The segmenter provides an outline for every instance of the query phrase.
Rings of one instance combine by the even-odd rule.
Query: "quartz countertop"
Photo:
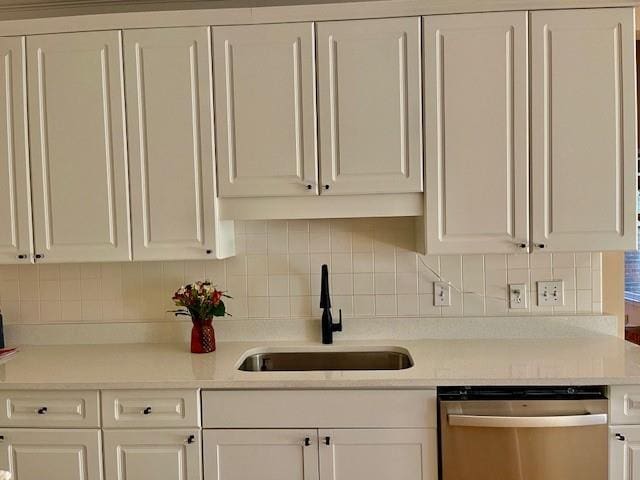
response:
[[[418,340],[337,341],[333,346],[324,346],[314,342],[220,342],[216,352],[209,354],[190,354],[186,344],[135,344],[23,346],[17,355],[0,364],[0,389],[91,389],[114,388],[203,388],[207,389],[346,388],[429,388],[448,385],[535,385],[640,384],[640,347],[613,336],[601,335],[581,338]],[[408,349],[415,366],[398,371],[245,372],[236,369],[247,350],[266,348],[276,350],[363,348],[367,346],[393,346]]]

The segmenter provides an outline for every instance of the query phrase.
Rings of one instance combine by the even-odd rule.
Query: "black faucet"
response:
[[[333,332],[338,331],[342,331],[342,313],[339,309],[339,323],[335,324],[333,322],[331,311],[331,303],[329,289],[328,267],[324,263],[321,270],[321,285],[320,306],[323,310],[321,325],[322,327],[322,344],[333,344]]]

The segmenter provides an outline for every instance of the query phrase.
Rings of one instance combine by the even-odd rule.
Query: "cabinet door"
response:
[[[206,480],[245,480],[249,479],[272,480],[318,480],[318,450],[316,430],[205,430],[203,434],[204,438],[204,467]],[[304,440],[308,439],[309,446]]]
[[[369,20],[325,22],[318,23],[318,50],[319,126],[322,194],[402,193],[422,191],[422,168],[420,18],[394,18]]]
[[[202,476],[201,463],[200,432],[196,430],[173,430],[104,430],[105,480],[200,480]]]
[[[424,16],[424,29],[426,122],[425,131],[426,159],[426,230],[427,252],[435,254],[460,253],[509,253],[525,248],[528,240],[528,169],[527,14],[522,12]]]
[[[436,429],[340,429],[338,430],[319,430],[320,476],[322,480],[351,480],[356,479],[379,480],[437,480],[437,460]]]
[[[609,428],[609,480],[640,480],[640,426],[613,426]]]
[[[102,480],[102,468],[100,430],[42,429],[2,429],[0,435],[4,436],[0,450],[0,470],[6,470],[11,472],[14,480]]]
[[[218,179],[221,197],[228,197],[315,195],[317,190],[317,162],[316,158],[314,40],[312,23],[293,23],[287,24],[253,25],[213,27],[214,71],[215,84]]]
[[[124,103],[120,31],[102,31],[32,36],[27,38],[27,59],[33,207],[36,255],[44,255],[43,260],[55,262],[130,260],[127,168],[124,132]]]
[[[200,259],[217,252],[215,240],[216,211],[214,163],[212,139],[212,122],[213,114],[210,36],[208,27],[129,30],[124,32],[125,65],[131,192],[133,254],[134,260],[175,259]]]
[[[30,200],[27,149],[26,108],[26,93],[25,42],[24,37],[0,37],[0,80],[2,87],[0,91],[0,263],[29,262],[32,253],[31,241]]]
[[[533,241],[549,250],[619,250],[636,248],[636,198],[637,194],[634,13],[632,8],[597,9],[531,12],[531,41],[532,121],[531,136]]]

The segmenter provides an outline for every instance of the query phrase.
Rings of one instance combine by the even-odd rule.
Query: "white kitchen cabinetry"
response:
[[[637,193],[634,20],[634,8],[597,9],[532,12],[530,20],[531,56],[531,92],[532,242],[549,250],[620,250],[636,248],[636,197]]]
[[[203,445],[206,480],[244,480],[248,478],[259,478],[263,480],[389,480],[437,480],[436,415],[436,395],[434,390],[272,390],[241,391],[202,391],[203,422],[205,429],[203,435]]]
[[[204,461],[205,479],[210,480],[243,480],[250,479],[271,480],[318,480],[318,443],[317,430],[312,429],[302,430],[279,430],[208,430],[204,432]]]
[[[27,38],[27,60],[33,206],[36,259],[55,262],[94,261],[118,261],[130,259],[128,189],[124,123],[124,101],[121,38],[119,30],[32,36]]]
[[[315,195],[317,191],[317,168],[315,130],[315,83],[314,28],[312,23],[290,23],[286,24],[252,25],[213,27],[218,179],[221,197],[299,196]]]
[[[319,451],[320,480],[347,480],[356,479],[379,480],[436,480],[437,476],[434,468],[427,467],[437,465],[437,442],[435,429],[334,429],[319,431],[320,442]]]
[[[528,169],[527,12],[522,12],[488,13],[424,17],[423,49],[425,58],[425,72],[424,93],[426,109],[425,117],[426,173],[426,236],[427,252],[434,254],[465,253],[507,253],[521,250],[528,240]]]
[[[613,426],[609,428],[609,480],[640,480],[640,424],[633,426]]]
[[[234,252],[221,237],[234,235],[232,225],[220,225],[217,219],[213,142],[213,102],[210,36],[208,27],[129,30],[124,32],[124,45],[130,172],[132,234],[133,238],[133,259],[138,260],[181,259],[202,259],[208,256],[225,257]]]
[[[0,429],[0,433],[3,437],[0,450],[0,468],[11,472],[14,480],[102,480],[101,438],[99,430],[23,429]]]
[[[105,480],[133,480],[137,479],[170,480],[200,480],[202,476],[200,436],[199,430],[159,429],[161,430],[110,430],[104,432],[105,470]]]
[[[27,151],[28,145],[26,119],[26,92],[25,37],[7,37],[0,39],[0,81],[3,86],[0,90],[0,263],[25,263],[30,261],[32,253],[31,242],[31,230],[29,177]]]
[[[414,17],[352,21],[319,22],[317,35],[319,128],[321,187],[323,194],[364,194],[422,192],[422,155],[420,19]]]

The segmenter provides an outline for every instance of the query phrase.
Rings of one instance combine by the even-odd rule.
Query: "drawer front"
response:
[[[437,423],[436,414],[436,390],[252,390],[248,391],[232,390],[209,390],[202,393],[203,428],[303,428],[312,426],[319,428],[408,428],[435,427]]]
[[[610,424],[640,424],[640,385],[634,385],[630,386],[614,386],[610,387],[609,395],[610,403],[609,407],[610,415]]]
[[[102,392],[102,414],[104,428],[157,427],[198,427],[200,424],[198,391],[194,390],[107,390]]]
[[[99,395],[97,391],[5,391],[0,393],[0,399],[3,407],[0,411],[0,427],[28,427],[49,428],[60,427],[83,428],[94,428],[100,426],[99,409]]]

